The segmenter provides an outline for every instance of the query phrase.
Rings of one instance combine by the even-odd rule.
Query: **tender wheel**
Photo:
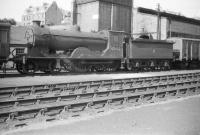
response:
[[[16,66],[17,71],[21,74],[34,74],[35,72],[35,65],[32,63],[23,64],[21,63],[17,63]]]
[[[54,65],[51,63],[49,63],[47,69],[44,70],[44,72],[48,74],[53,73],[54,69]]]
[[[59,73],[61,70],[61,68],[56,68],[56,66],[54,62],[50,62],[52,63],[49,63],[47,69],[43,71],[48,74],[55,73]]]
[[[85,65],[79,64],[77,63],[72,65],[74,66],[73,69],[74,67],[74,71],[83,73],[88,71],[87,66]]]

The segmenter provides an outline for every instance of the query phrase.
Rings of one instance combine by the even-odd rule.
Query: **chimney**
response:
[[[133,23],[134,17],[134,0],[130,1],[132,2],[131,11],[131,32],[133,35],[133,31],[134,27],[133,25],[134,21]]]

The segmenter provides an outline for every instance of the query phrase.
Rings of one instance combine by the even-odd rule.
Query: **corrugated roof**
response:
[[[199,20],[192,18],[187,17],[180,15],[178,15],[170,13],[164,12],[160,12],[160,15],[163,17],[169,18],[169,19],[178,21],[185,22],[191,24],[200,25],[200,20]],[[143,7],[139,7],[137,8],[138,12],[149,14],[155,15],[159,14],[158,13],[156,10],[144,8]]]
[[[132,1],[134,0],[76,0],[76,3],[79,4],[83,4],[97,1],[105,2],[110,3],[121,5],[126,6],[130,6],[131,8],[132,4]]]

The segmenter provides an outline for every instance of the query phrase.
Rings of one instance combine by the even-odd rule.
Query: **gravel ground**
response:
[[[200,96],[193,96],[195,97],[190,97],[183,99],[178,99],[170,101],[165,102],[146,105],[124,109],[105,113],[100,114],[97,116],[93,116],[85,118],[74,118],[71,120],[64,120],[55,122],[51,122],[47,124],[44,123],[32,126],[33,127],[28,127],[7,133],[7,135],[111,135],[171,135],[200,135]]]
[[[180,73],[180,74],[192,72],[200,72],[200,70],[194,70],[192,71],[174,71],[156,72],[138,73],[133,73],[115,74],[99,74],[81,75],[75,75],[57,76],[41,76],[25,77],[7,78],[0,78],[0,87],[9,87],[16,86],[33,85],[47,84],[64,83],[69,82],[86,81],[103,80],[114,79],[127,78],[146,77],[153,76],[175,74]]]

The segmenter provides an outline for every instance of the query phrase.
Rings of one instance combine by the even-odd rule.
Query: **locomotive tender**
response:
[[[173,59],[173,42],[166,41],[162,40],[140,39],[132,39],[130,34],[124,32],[118,31],[102,31],[95,33],[81,32],[77,30],[51,29],[51,27],[41,27],[38,25],[31,26],[22,28],[14,27],[11,29],[11,33],[17,33],[19,35],[14,37],[13,39],[12,34],[10,39],[16,40],[11,42],[18,42],[19,40],[23,40],[23,46],[26,46],[27,52],[19,55],[15,55],[12,59],[16,65],[17,70],[21,73],[33,73],[36,71],[42,71],[47,73],[58,72],[62,69],[64,69],[69,72],[79,72],[102,71],[115,71],[121,69],[133,71],[147,70],[165,70],[170,69],[171,63]]]

